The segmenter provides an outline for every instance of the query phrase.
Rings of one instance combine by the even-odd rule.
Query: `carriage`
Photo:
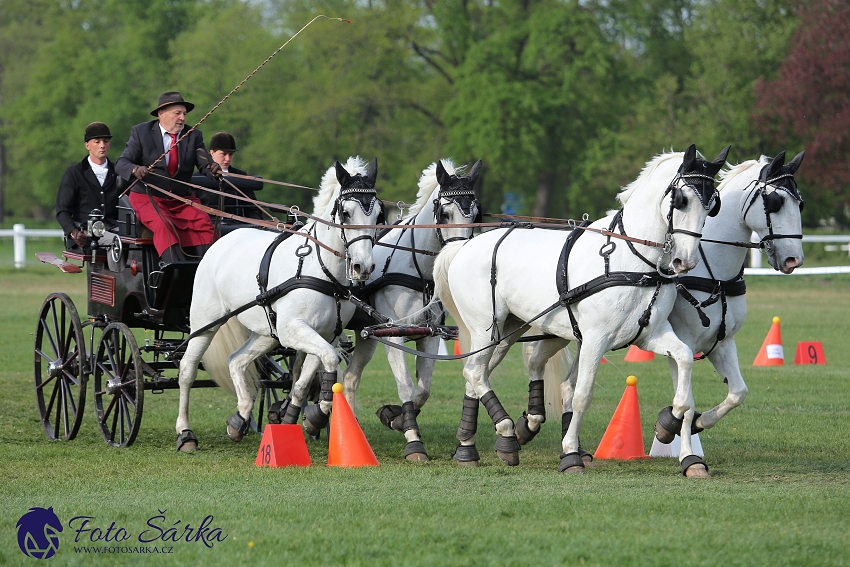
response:
[[[88,317],[83,320],[68,294],[55,292],[48,295],[40,310],[34,341],[34,377],[38,411],[46,434],[51,439],[72,440],[78,432],[83,416],[89,381],[93,379],[93,393],[98,425],[106,442],[115,447],[130,446],[136,438],[142,420],[145,392],[156,394],[179,387],[176,377],[184,340],[189,333],[189,312],[195,275],[199,261],[162,263],[153,245],[152,232],[138,221],[128,199],[122,196],[118,208],[117,237],[111,247],[99,247],[96,242],[83,252],[64,251],[62,260],[51,253],[37,253],[39,259],[69,273],[80,273],[83,268],[73,262],[82,262],[87,272]],[[258,392],[260,428],[264,407],[269,408],[291,389],[295,351],[281,347],[258,359],[257,364],[260,378]],[[88,234],[102,234],[104,227],[100,211],[91,211]],[[197,380],[192,387],[213,387],[217,384],[212,380]],[[138,341],[136,330],[151,331],[154,337]]]

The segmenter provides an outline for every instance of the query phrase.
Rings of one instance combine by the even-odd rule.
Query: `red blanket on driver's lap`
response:
[[[159,255],[172,245],[179,243],[181,247],[211,244],[213,240],[213,226],[208,215],[202,211],[180,200],[146,195],[138,193],[130,192],[128,196],[131,204],[139,220],[154,233],[153,243]],[[200,200],[193,196],[187,198],[199,204]]]

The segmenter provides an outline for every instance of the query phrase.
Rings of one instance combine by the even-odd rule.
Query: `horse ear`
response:
[[[797,171],[803,160],[805,154],[805,150],[803,150],[792,159],[792,161],[787,164],[787,168],[793,175]]]
[[[728,155],[731,148],[731,144],[721,151],[717,158],[711,163],[713,163],[722,167],[725,163]]]
[[[781,151],[772,161],[770,165],[768,176],[771,177],[779,173],[782,169],[785,164],[785,151]]]
[[[474,186],[479,176],[482,163],[482,159],[478,159],[473,165],[467,177],[470,181],[470,185]]]
[[[696,148],[695,144],[691,144],[685,152],[682,165],[682,171],[687,172],[692,170],[696,162]]]
[[[442,160],[438,160],[436,170],[436,176],[438,183],[441,187],[445,187],[451,183],[451,177],[446,171],[442,163]]]
[[[366,176],[369,181],[371,186],[374,188],[377,178],[378,172],[377,157],[375,157],[370,163],[367,168]]]
[[[336,172],[336,176],[339,183],[341,187],[346,187],[350,182],[351,177],[349,173],[345,168],[339,161],[335,161],[334,165]]]

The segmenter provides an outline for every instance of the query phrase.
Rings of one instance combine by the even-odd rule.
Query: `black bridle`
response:
[[[445,216],[442,212],[443,207],[454,203],[464,218],[473,218],[473,223],[481,222],[481,208],[472,187],[472,183],[468,183],[468,178],[457,178],[459,182],[446,189],[442,187],[433,201],[435,225],[447,224]],[[448,238],[443,237],[441,230],[438,226],[435,230],[438,239],[442,247],[451,242],[469,240],[470,237],[459,236]],[[446,199],[448,203],[442,205],[442,199]]]
[[[780,239],[803,239],[803,234],[780,234],[774,233],[772,223],[771,214],[779,212],[784,204],[784,200],[779,191],[783,191],[799,202],[801,213],[804,207],[805,202],[797,187],[792,173],[784,173],[772,178],[767,177],[769,165],[765,165],[761,172],[759,180],[755,181],[755,187],[751,190],[752,196],[745,201],[743,215],[744,219],[760,194],[761,196],[768,232],[758,243],[760,248],[762,247],[772,253],[773,247],[773,240]],[[775,188],[771,193],[766,192],[768,187]]]

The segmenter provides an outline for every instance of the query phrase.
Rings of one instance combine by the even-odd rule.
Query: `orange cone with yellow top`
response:
[[[343,384],[337,383],[333,385],[333,408],[331,416],[328,450],[328,466],[350,467],[377,466],[379,463],[351,409],[346,399],[342,393],[344,389]]]
[[[772,318],[772,324],[767,336],[758,353],[753,363],[754,366],[765,366],[784,365],[784,350],[782,344],[780,328],[780,318],[776,316]]]
[[[638,379],[634,376],[629,376],[626,380],[626,389],[616,410],[594,455],[598,459],[609,459],[628,460],[650,458],[645,454],[637,392],[636,387]]]

